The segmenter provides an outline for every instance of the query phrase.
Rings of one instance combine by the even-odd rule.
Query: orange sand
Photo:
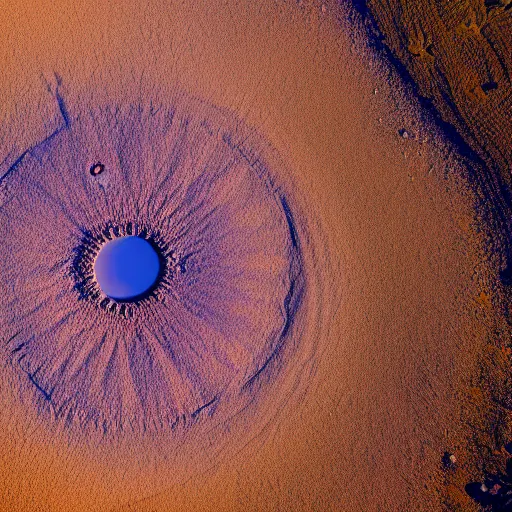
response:
[[[462,447],[472,428],[461,421],[467,403],[460,398],[468,391],[488,332],[494,327],[492,286],[473,209],[473,196],[464,183],[464,171],[433,128],[420,120],[417,108],[394,75],[377,64],[342,11],[316,2],[227,2],[122,2],[113,6],[100,2],[46,3],[12,2],[3,6],[0,21],[1,101],[0,156],[23,147],[23,141],[36,136],[55,107],[46,88],[57,71],[71,102],[79,98],[81,90],[128,97],[136,96],[141,75],[143,84],[156,84],[161,91],[177,82],[187,91],[233,110],[258,129],[276,146],[291,168],[306,210],[324,226],[335,273],[326,277],[333,281],[341,299],[326,298],[334,312],[304,391],[293,399],[265,432],[234,432],[247,441],[212,468],[205,456],[185,483],[170,483],[182,466],[169,467],[158,457],[159,445],[148,443],[145,461],[136,461],[127,449],[110,455],[74,448],[48,436],[3,384],[0,420],[0,511],[234,511],[238,510],[439,511],[446,481],[440,465],[443,453]],[[397,132],[404,127],[412,135],[406,139]],[[456,452],[462,464],[466,464],[464,453]]]

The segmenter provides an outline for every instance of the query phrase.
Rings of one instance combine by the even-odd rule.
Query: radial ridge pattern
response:
[[[130,428],[139,430],[172,428],[205,414],[213,415],[218,404],[260,378],[286,341],[305,290],[299,237],[289,203],[266,164],[261,144],[256,149],[247,144],[247,133],[223,112],[198,101],[180,99],[173,107],[156,109],[149,105],[99,105],[66,118],[66,127],[26,153],[7,178],[9,192],[0,207],[0,249],[2,256],[0,321],[3,332],[11,333],[8,345],[9,361],[21,384],[21,392],[29,396],[42,415],[50,410],[55,421],[65,426],[93,427],[105,433]],[[161,260],[158,279],[149,292],[130,302],[105,294],[94,275],[94,262],[104,245],[118,237],[140,237],[153,247]]]

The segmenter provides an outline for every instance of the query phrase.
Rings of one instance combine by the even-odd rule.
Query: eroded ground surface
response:
[[[360,13],[365,17],[369,31],[377,46],[413,85],[425,107],[436,113],[447,134],[457,142],[460,153],[464,154],[480,199],[478,211],[487,221],[491,240],[487,251],[496,255],[495,271],[500,278],[495,287],[481,299],[492,306],[496,315],[504,315],[505,323],[489,339],[480,361],[481,373],[465,396],[467,407],[461,420],[471,426],[472,434],[467,443],[468,456],[466,462],[448,475],[445,504],[449,510],[469,510],[474,506],[461,490],[465,481],[472,478],[481,479],[484,474],[503,470],[506,453],[503,446],[510,441],[511,403],[510,370],[510,335],[508,309],[510,301],[510,243],[512,146],[510,140],[512,133],[512,4],[507,0],[422,0],[411,2],[396,0],[364,0],[356,3]]]

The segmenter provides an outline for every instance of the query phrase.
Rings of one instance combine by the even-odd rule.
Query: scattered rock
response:
[[[466,485],[466,491],[470,497],[485,507],[490,507],[491,512],[506,512],[512,510],[512,458],[509,458],[506,463],[506,467],[504,472],[499,471],[495,474],[487,474],[483,482],[473,482]]]
[[[457,462],[455,455],[448,452],[445,452],[442,459],[443,464],[445,468],[454,468]]]
[[[399,132],[400,136],[404,139],[409,139],[414,138],[413,134],[412,134],[404,128],[403,128],[399,130]]]

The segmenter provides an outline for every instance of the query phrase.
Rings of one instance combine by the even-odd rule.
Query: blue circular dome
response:
[[[158,277],[160,269],[159,257],[152,245],[142,238],[135,236],[125,236],[107,242],[99,252],[94,265],[95,277],[102,291],[110,298],[121,301],[130,301],[142,296],[153,287]]]

